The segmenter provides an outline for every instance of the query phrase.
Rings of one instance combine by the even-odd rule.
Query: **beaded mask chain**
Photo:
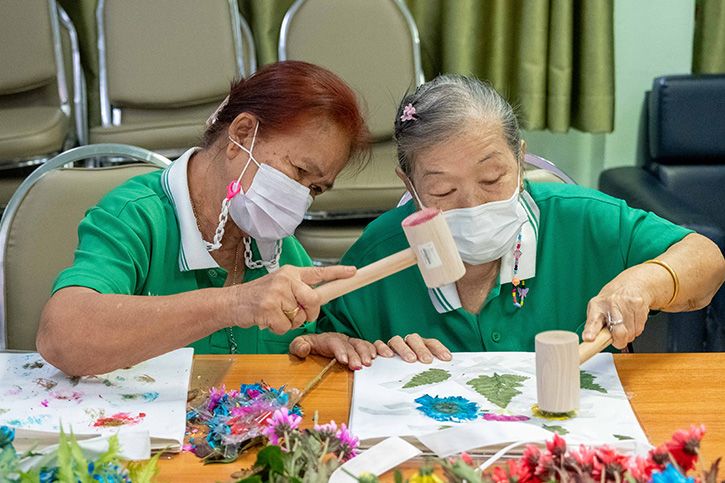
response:
[[[512,283],[514,287],[512,291],[513,303],[517,308],[521,308],[523,305],[529,289],[525,287],[525,280],[520,280],[517,275],[520,257],[522,253],[520,249],[521,245],[522,234],[520,232],[517,239],[517,245],[514,254],[515,258],[514,265],[514,269]]]

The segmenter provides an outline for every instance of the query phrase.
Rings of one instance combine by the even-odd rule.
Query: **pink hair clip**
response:
[[[409,103],[404,109],[403,113],[400,118],[403,122],[412,120],[414,121],[418,119],[414,117],[412,117],[416,114],[416,110],[412,105],[412,103]]]

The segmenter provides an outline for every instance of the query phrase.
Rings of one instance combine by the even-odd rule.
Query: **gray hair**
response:
[[[406,175],[410,176],[416,155],[470,128],[470,120],[475,119],[497,123],[502,127],[502,132],[506,142],[518,163],[522,163],[520,134],[518,122],[513,108],[490,84],[475,78],[470,78],[460,75],[441,75],[417,88],[414,93],[407,93],[399,106],[396,116],[394,130],[399,166]],[[403,120],[406,109],[410,104],[415,110],[412,120]]]

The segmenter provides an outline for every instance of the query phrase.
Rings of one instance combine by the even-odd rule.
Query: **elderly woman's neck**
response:
[[[497,281],[500,268],[500,260],[477,265],[472,265],[465,263],[466,273],[456,284],[460,300],[463,308],[468,312],[475,315],[480,311],[489,293]]]

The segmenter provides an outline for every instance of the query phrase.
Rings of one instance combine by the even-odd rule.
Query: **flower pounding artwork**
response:
[[[610,354],[599,354],[583,365],[580,373],[581,391],[581,405],[578,411],[561,415],[544,414],[536,411],[536,374],[534,353],[484,353],[457,353],[449,363],[437,360],[430,364],[406,363],[400,359],[375,359],[371,367],[358,371],[355,375],[351,413],[351,429],[366,444],[383,437],[397,435],[411,437],[430,434],[442,429],[472,422],[491,426],[498,443],[517,440],[518,436],[543,439],[555,432],[566,434],[574,442],[589,441],[647,443],[647,439],[637,421],[621,385]]]

